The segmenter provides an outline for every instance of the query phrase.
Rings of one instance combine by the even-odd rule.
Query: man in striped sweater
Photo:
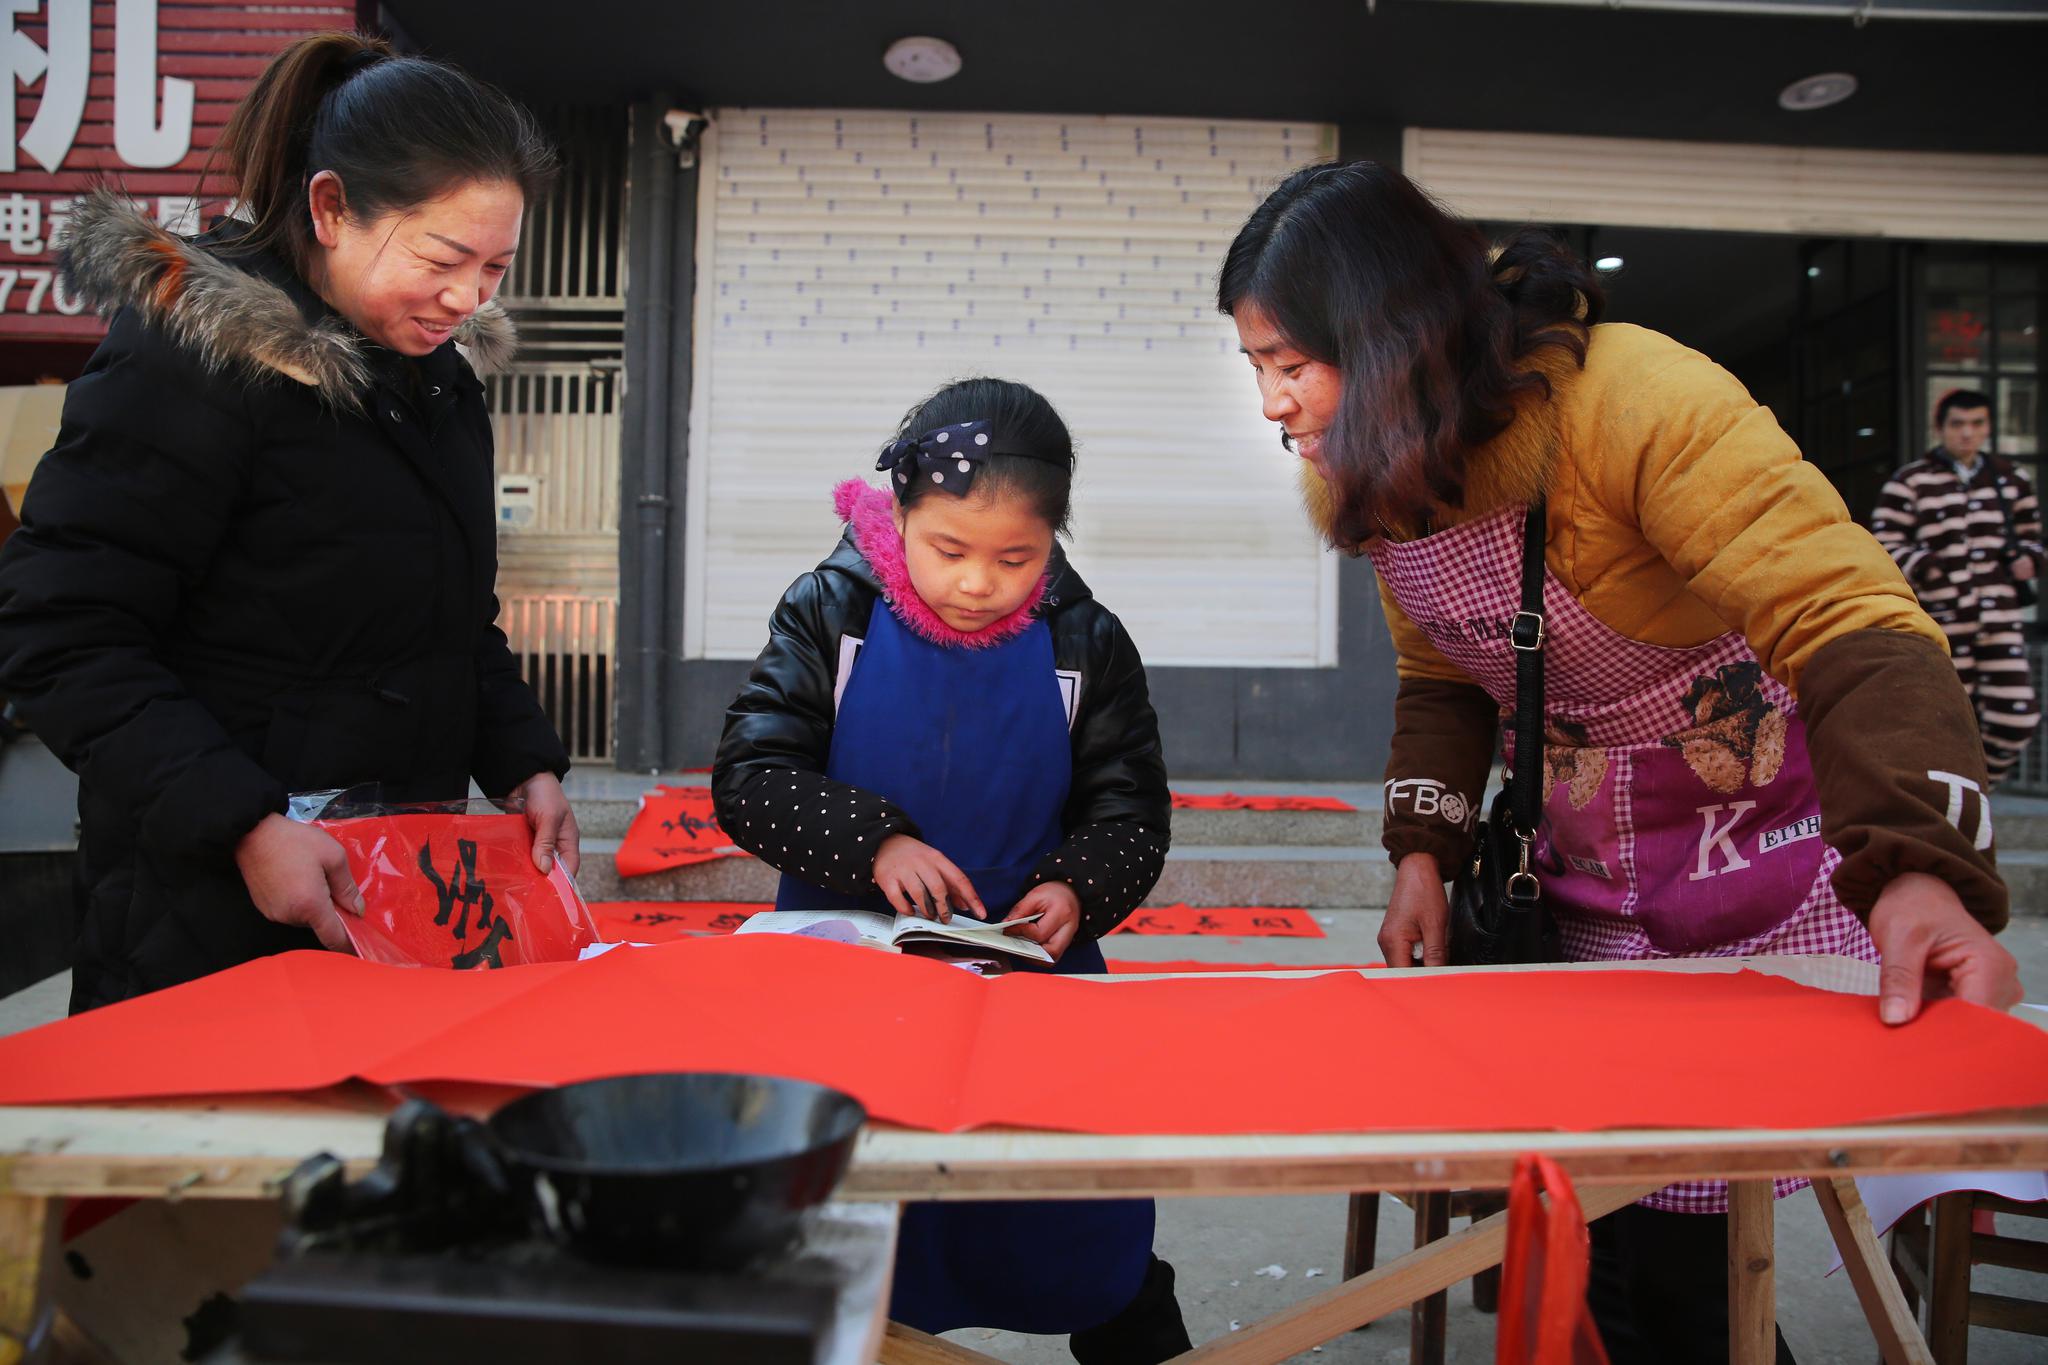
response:
[[[1927,456],[1900,469],[1882,490],[1872,517],[1873,530],[1916,591],[1925,610],[1946,631],[1955,665],[1977,709],[1989,775],[1994,786],[2014,766],[2041,718],[2025,650],[2026,623],[2043,554],[2040,512],[2034,490],[2013,463],[1985,450],[1991,426],[1991,400],[1982,392],[1956,389],[1938,402],[1934,422],[1941,442]]]

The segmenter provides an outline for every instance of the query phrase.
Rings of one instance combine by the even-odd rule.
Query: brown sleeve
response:
[[[1475,683],[1406,676],[1401,680],[1396,698],[1394,733],[1386,775],[1383,844],[1394,862],[1413,852],[1430,852],[1447,881],[1468,854],[1495,749],[1499,712],[1494,699]]]
[[[1882,888],[1902,873],[1922,871],[1953,886],[1970,913],[1995,933],[2005,926],[2009,914],[2007,889],[1996,872],[1984,760],[1974,712],[1945,651],[1916,635],[1870,628],[1841,636],[1813,654],[1799,680],[1798,696],[1821,805],[1823,838],[1843,856],[1833,882],[1845,905],[1865,918]]]

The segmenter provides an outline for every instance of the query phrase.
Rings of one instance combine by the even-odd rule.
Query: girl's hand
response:
[[[233,856],[258,911],[273,922],[310,929],[327,949],[345,952],[354,951],[339,916],[343,912],[360,917],[364,912],[364,900],[353,880],[342,845],[320,829],[271,813],[239,840]]]
[[[953,906],[971,910],[978,917],[987,919],[987,912],[970,881],[959,868],[936,849],[908,835],[894,834],[883,840],[874,860],[873,875],[879,889],[898,913],[949,923]]]
[[[1447,965],[1449,916],[1448,901],[1435,856],[1425,852],[1414,852],[1403,857],[1397,865],[1396,880],[1377,941],[1387,966],[1404,968],[1414,966],[1414,952],[1420,946],[1423,966]]]
[[[1078,897],[1071,887],[1061,882],[1044,882],[1034,887],[1013,906],[1005,919],[1041,912],[1043,917],[1037,921],[1007,928],[1005,933],[1029,939],[1042,945],[1055,961],[1059,960],[1078,932],[1081,919],[1081,907]]]
[[[1904,873],[1885,885],[1869,916],[1869,929],[1881,955],[1879,1014],[1885,1024],[1905,1024],[1918,1014],[1922,1001],[1952,996],[2007,1011],[2022,999],[2016,960],[1966,911],[1955,891],[1944,881],[1925,873]]]
[[[569,801],[559,781],[552,773],[544,771],[532,776],[509,793],[510,797],[523,799],[529,826],[534,835],[532,857],[536,870],[547,874],[558,855],[572,877],[580,866],[580,830]]]

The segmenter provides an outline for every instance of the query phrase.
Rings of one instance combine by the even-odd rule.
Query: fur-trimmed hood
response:
[[[1524,368],[1543,374],[1551,383],[1550,398],[1538,392],[1520,397],[1510,426],[1472,454],[1469,463],[1462,507],[1441,509],[1435,519],[1437,529],[1471,521],[1509,505],[1525,504],[1548,490],[1562,445],[1562,411],[1568,392],[1579,377],[1579,366],[1568,352],[1547,346],[1535,354]],[[1334,545],[1335,508],[1329,487],[1306,461],[1301,462],[1299,480],[1305,508],[1313,526]]]
[[[129,307],[215,370],[238,370],[254,378],[272,371],[314,388],[336,406],[355,407],[372,380],[364,338],[293,277],[303,301],[284,283],[258,272],[257,257],[245,262],[222,258],[203,244],[170,234],[115,191],[102,187],[81,198],[72,210],[64,241],[62,268],[68,289],[105,316]],[[516,347],[516,328],[494,300],[457,328],[454,338],[479,374],[495,373],[507,366]]]

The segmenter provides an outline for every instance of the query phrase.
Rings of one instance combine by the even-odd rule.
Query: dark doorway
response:
[[[1609,292],[1608,321],[1634,323],[1663,333],[1710,357],[1733,374],[1797,442],[1805,457],[1830,479],[1857,520],[1865,521],[1889,472],[1917,454],[1916,437],[1904,428],[1912,419],[1903,326],[1907,248],[1902,244],[1860,239],[1810,239],[1784,235],[1603,226],[1576,226],[1559,229],[1588,262],[1598,267]]]

